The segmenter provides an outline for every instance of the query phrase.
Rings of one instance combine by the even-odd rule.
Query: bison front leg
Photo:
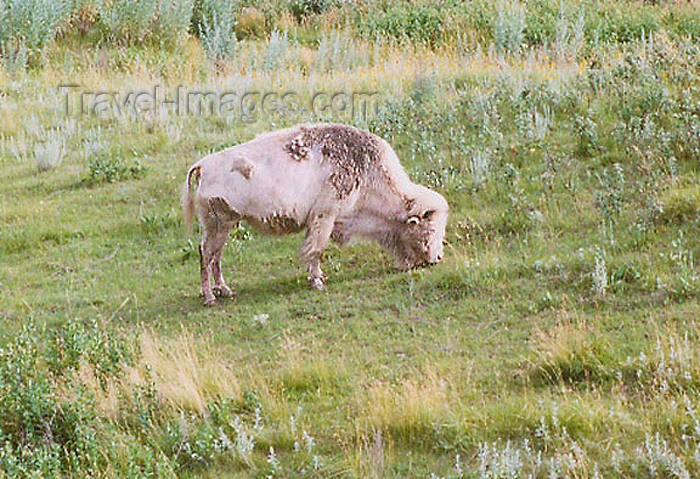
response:
[[[318,214],[310,223],[308,227],[306,236],[303,243],[301,253],[301,258],[307,269],[309,284],[316,289],[323,289],[325,282],[325,276],[320,268],[320,264],[323,252],[329,241],[334,225],[335,217],[328,214]]]

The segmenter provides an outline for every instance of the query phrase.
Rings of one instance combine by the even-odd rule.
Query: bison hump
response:
[[[333,169],[330,179],[337,192],[339,197],[345,197],[357,188],[362,181],[371,173],[372,168],[380,163],[382,151],[379,140],[372,134],[356,128],[344,125],[339,125],[323,124],[325,125],[301,126],[298,132],[285,143],[285,150],[294,160],[299,161],[307,159],[312,149],[320,152],[324,161],[331,165]]]

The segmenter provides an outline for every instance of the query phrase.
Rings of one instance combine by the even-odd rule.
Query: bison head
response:
[[[413,267],[429,264],[435,264],[443,259],[443,244],[448,212],[448,204],[441,195],[427,188],[420,186],[416,195],[407,199],[405,204],[406,214],[401,217],[401,224],[397,237],[396,251],[398,258],[397,266],[401,269],[407,270]]]

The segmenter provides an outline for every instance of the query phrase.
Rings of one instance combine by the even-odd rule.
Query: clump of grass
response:
[[[472,178],[472,187],[476,189],[481,189],[486,183],[490,176],[491,160],[491,151],[488,149],[480,149],[473,152],[469,160],[469,164],[468,168]]]
[[[561,1],[555,24],[554,43],[554,48],[558,56],[561,58],[569,57],[576,58],[579,52],[585,43],[585,13],[579,6],[579,11],[568,11],[567,5]]]
[[[660,270],[656,280],[656,287],[657,291],[676,301],[680,301],[700,295],[700,277],[696,265],[696,255],[684,232],[680,230],[675,238],[670,241],[670,248],[658,255],[664,260],[659,264]]]
[[[235,28],[236,36],[241,39],[256,38],[262,38],[266,32],[265,16],[263,12],[254,7],[245,7],[238,16]]]
[[[613,376],[611,368],[611,354],[605,340],[588,329],[583,321],[571,322],[567,319],[561,323],[546,332],[537,332],[533,346],[534,359],[530,360],[528,368],[530,380],[536,385],[550,385],[565,384],[569,385],[603,383],[609,381]]]
[[[307,392],[326,393],[331,393],[344,383],[344,373],[342,369],[318,356],[314,356],[305,351],[301,343],[288,337],[283,340],[280,352],[281,356],[281,367],[277,377],[285,390],[300,393]]]
[[[384,477],[386,445],[381,430],[375,429],[370,433],[365,433],[360,437],[359,468],[362,476],[374,479],[378,479]]]
[[[575,133],[577,138],[577,146],[576,151],[579,156],[586,157],[592,155],[599,151],[600,146],[596,123],[591,116],[590,112],[586,112],[586,115],[576,115],[573,124]]]
[[[349,70],[365,65],[370,61],[370,53],[367,48],[363,48],[356,39],[354,39],[351,32],[347,30],[342,31],[338,30],[334,30],[329,33],[323,34],[319,40],[318,46],[314,54],[313,63],[313,68],[323,72],[340,69]]]
[[[601,189],[596,191],[596,204],[600,211],[602,218],[601,228],[604,236],[606,236],[610,244],[614,244],[614,228],[620,217],[626,198],[624,186],[626,182],[625,179],[624,168],[619,163],[615,163],[611,169],[604,168],[601,175],[595,174]]]
[[[654,435],[646,434],[645,438],[644,445],[637,450],[637,454],[640,465],[653,477],[664,476],[689,479],[691,476],[686,467],[683,458],[679,457],[670,447],[667,440],[660,437],[659,432]]]
[[[526,192],[519,185],[514,185],[511,190],[506,196],[507,199],[505,209],[493,221],[492,226],[499,234],[506,235],[519,235],[527,233],[533,227],[533,220],[537,216],[532,216],[533,210],[530,202],[526,196]]]
[[[659,197],[660,207],[658,218],[661,222],[676,224],[681,224],[695,221],[696,223],[700,218],[700,186],[696,184],[687,184],[683,185],[675,185],[665,190]]]
[[[440,421],[444,420],[449,409],[449,398],[450,394],[448,382],[433,372],[428,372],[420,380],[406,379],[395,384],[379,381],[369,385],[367,389],[359,394],[357,399],[362,419],[368,425],[386,433],[393,439],[410,443],[429,443],[435,429]]]
[[[669,256],[675,270],[675,284],[673,290],[674,295],[679,298],[687,297],[700,294],[700,275],[696,267],[695,256],[694,252],[690,249],[684,236],[681,230],[678,237],[671,242],[672,250]]]
[[[140,353],[139,364],[136,371],[132,370],[132,376],[144,379],[146,366],[150,371],[158,394],[176,410],[204,412],[209,404],[216,398],[241,398],[241,388],[238,379],[230,367],[212,350],[195,350],[194,339],[190,334],[184,331],[174,340],[159,340],[151,331],[143,331],[140,335]]]
[[[124,401],[134,401],[145,392],[149,393],[154,401],[158,403],[159,413],[166,416],[184,411],[202,414],[217,399],[239,400],[242,396],[239,380],[229,366],[222,361],[213,350],[195,347],[194,340],[190,334],[184,331],[175,339],[170,340],[158,338],[150,330],[139,331],[137,347],[128,348],[129,360],[112,366],[106,370],[101,364],[82,360],[83,350],[78,348],[73,355],[74,370],[71,389],[77,384],[94,398],[94,405],[101,416],[115,419],[125,406]],[[82,344],[88,340],[77,338],[74,332],[69,338],[74,343]],[[70,388],[64,393],[70,397]]]

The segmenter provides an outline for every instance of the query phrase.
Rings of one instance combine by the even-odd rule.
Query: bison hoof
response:
[[[232,290],[227,286],[223,285],[225,286],[215,287],[214,290],[214,294],[219,296],[222,297],[232,297],[234,294]]]
[[[317,278],[311,278],[311,276],[308,280],[311,287],[317,290],[322,290],[325,286],[324,280],[321,278],[315,277]]]
[[[215,297],[212,296],[211,298],[205,298],[203,304],[206,306],[213,306],[216,304],[216,300]]]

